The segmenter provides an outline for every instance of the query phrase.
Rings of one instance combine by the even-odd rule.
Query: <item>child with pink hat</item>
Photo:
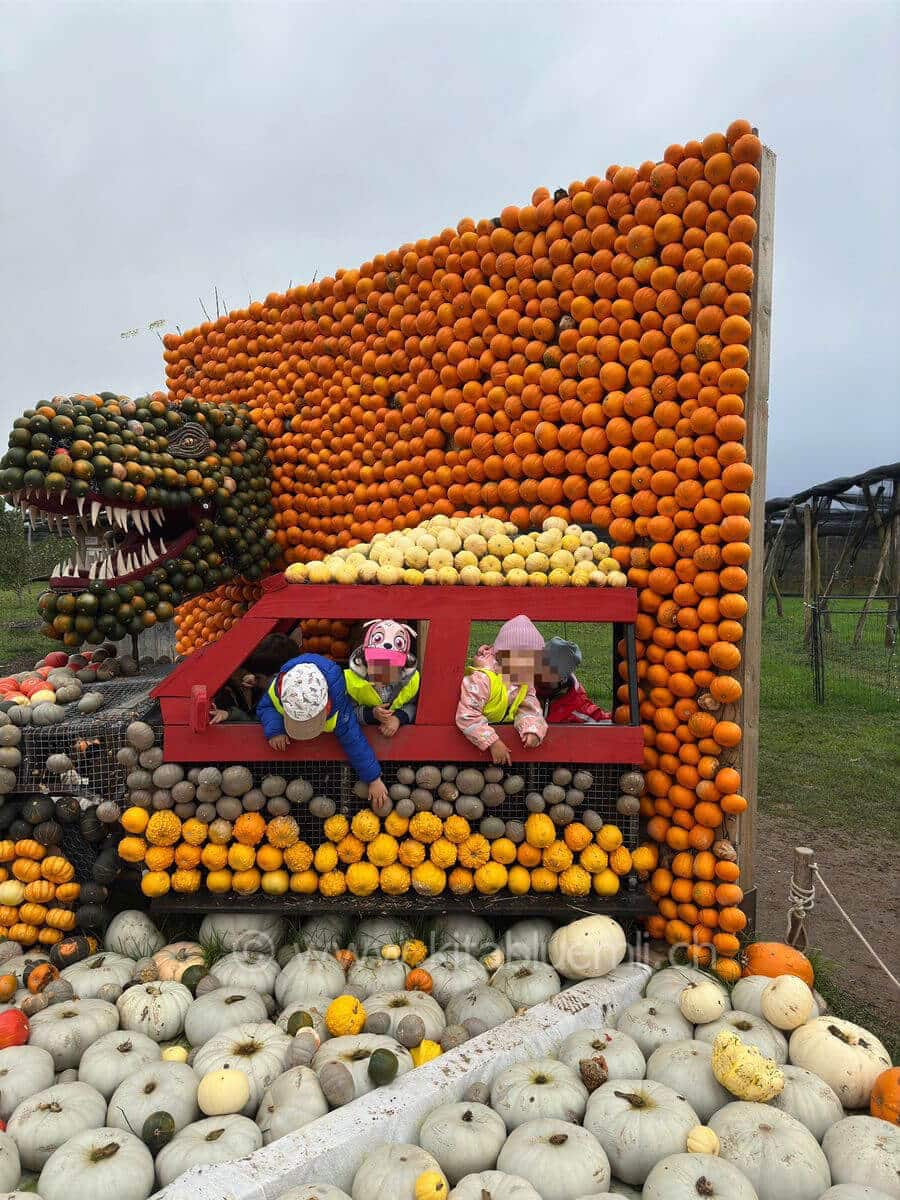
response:
[[[534,748],[541,744],[547,732],[547,725],[535,689],[535,675],[545,643],[538,629],[527,616],[519,615],[504,623],[491,646],[480,646],[472,667],[463,679],[456,717],[457,726],[467,739],[478,748],[489,752],[492,762],[499,765],[511,763],[509,750],[492,727],[498,724],[514,724],[524,746]]]

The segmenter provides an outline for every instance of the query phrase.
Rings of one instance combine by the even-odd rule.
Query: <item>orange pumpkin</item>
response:
[[[415,968],[407,974],[405,984],[405,989],[412,991],[421,991],[428,994],[432,993],[433,981],[429,972],[422,968]]]
[[[18,986],[18,982],[15,974],[5,974],[0,977],[0,1002],[5,1002],[11,999],[16,993]]]
[[[43,991],[48,984],[59,977],[59,970],[49,962],[44,961],[35,964],[26,971],[23,978],[26,988],[33,994],[37,994]]]
[[[897,1125],[900,1124],[900,1067],[893,1067],[884,1071],[877,1077],[871,1093],[870,1102],[870,1115]]]
[[[773,977],[788,974],[797,976],[812,987],[814,983],[814,974],[812,964],[804,954],[784,943],[776,942],[755,942],[749,944],[745,949],[742,956],[743,976],[762,975]]]

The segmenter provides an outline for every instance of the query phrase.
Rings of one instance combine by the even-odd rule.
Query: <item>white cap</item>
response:
[[[327,715],[329,697],[327,681],[319,668],[311,663],[300,663],[289,669],[281,678],[280,698],[284,711],[285,729],[288,735],[297,740],[308,740],[318,735],[324,727]]]

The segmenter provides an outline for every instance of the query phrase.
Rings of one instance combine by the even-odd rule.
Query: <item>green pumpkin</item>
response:
[[[397,1057],[393,1052],[387,1049],[379,1048],[370,1055],[367,1068],[368,1076],[376,1086],[383,1086],[393,1081],[397,1074],[399,1064]]]
[[[287,1023],[287,1032],[290,1037],[294,1037],[300,1029],[309,1028],[313,1028],[314,1024],[312,1016],[307,1011],[299,1010],[291,1015]]]
[[[209,973],[206,967],[202,965],[194,965],[188,967],[181,975],[179,981],[193,993],[195,992],[198,982]]]
[[[172,1140],[176,1131],[174,1119],[168,1112],[158,1111],[151,1114],[145,1119],[141,1131],[141,1138],[154,1157]]]

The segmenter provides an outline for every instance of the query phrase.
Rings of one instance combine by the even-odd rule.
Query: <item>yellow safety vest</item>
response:
[[[490,724],[512,723],[528,691],[527,685],[520,685],[517,694],[510,703],[507,697],[507,686],[500,674],[481,668],[469,668],[470,673],[477,672],[486,675],[490,684],[490,693],[482,713]]]
[[[277,712],[283,716],[285,711],[277,692],[275,685],[276,681],[274,679],[268,688],[268,695]],[[335,712],[328,717],[324,725],[324,731],[331,732],[336,728],[337,718],[337,713]]]
[[[348,694],[356,703],[368,708],[372,708],[382,705],[382,701],[373,685],[367,680],[349,668],[344,671],[345,684]],[[394,712],[401,708],[418,694],[420,683],[419,671],[415,671],[390,704],[389,711]]]

